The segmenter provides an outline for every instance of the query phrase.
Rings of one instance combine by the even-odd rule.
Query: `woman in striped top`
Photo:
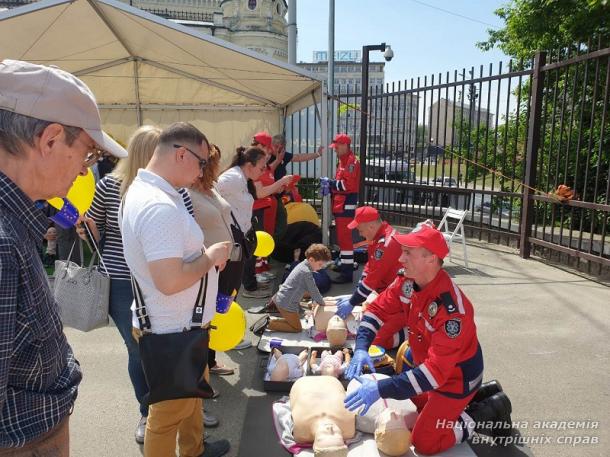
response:
[[[128,353],[128,371],[140,408],[141,418],[135,433],[135,439],[140,444],[144,442],[144,434],[148,407],[142,403],[143,396],[149,391],[142,368],[137,344],[132,335],[132,313],[131,308],[133,297],[130,280],[131,276],[123,254],[123,243],[118,222],[118,214],[121,200],[140,168],[146,167],[157,145],[161,129],[151,126],[143,126],[132,135],[127,148],[129,155],[120,161],[113,172],[105,176],[97,184],[94,198],[90,208],[83,220],[87,223],[96,242],[103,240],[101,254],[111,280],[109,307],[109,313],[126,345]],[[186,189],[179,189],[189,213],[193,214],[191,201]],[[82,227],[77,230],[80,237],[86,239],[85,229]]]

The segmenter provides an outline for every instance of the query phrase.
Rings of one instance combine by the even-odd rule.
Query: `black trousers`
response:
[[[251,291],[257,289],[257,284],[255,274],[256,257],[253,255],[250,259],[246,259],[244,266],[243,277],[243,284],[245,289]],[[253,212],[253,220],[255,231],[264,230],[263,217],[264,213],[264,209],[258,209]]]

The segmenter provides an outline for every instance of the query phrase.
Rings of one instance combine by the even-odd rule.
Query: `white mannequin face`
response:
[[[347,330],[345,322],[339,316],[335,315],[329,320],[327,327],[326,335],[330,345],[333,347],[341,346],[344,345],[347,338]]]

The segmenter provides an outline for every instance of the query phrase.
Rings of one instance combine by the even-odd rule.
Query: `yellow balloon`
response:
[[[227,312],[223,314],[216,313],[210,324],[215,328],[211,328],[210,333],[209,347],[214,350],[223,352],[232,349],[242,341],[246,331],[246,317],[244,312],[238,303],[234,301]]]
[[[56,197],[54,198],[48,200],[48,201],[50,205],[57,209],[61,209],[62,208],[64,203],[62,198]]]
[[[253,254],[258,257],[266,257],[270,255],[273,251],[275,247],[275,242],[271,235],[264,231],[256,231],[257,241],[257,246]]]
[[[319,217],[314,208],[310,205],[306,203],[300,202],[293,202],[285,205],[285,207],[287,214],[287,224],[291,224],[297,222],[305,221],[313,223],[320,226],[320,221]]]
[[[67,199],[76,207],[82,216],[90,207],[95,193],[95,179],[90,168],[85,176],[78,176],[74,182],[67,195]]]

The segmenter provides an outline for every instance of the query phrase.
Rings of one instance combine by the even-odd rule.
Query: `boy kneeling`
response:
[[[295,267],[280,287],[278,291],[271,299],[269,307],[275,306],[280,314],[281,318],[271,318],[267,326],[268,330],[295,333],[302,332],[302,327],[299,312],[299,304],[305,292],[309,293],[315,303],[324,305],[324,300],[314,280],[313,273],[325,267],[331,259],[331,254],[328,248],[322,244],[313,244],[305,251],[305,259]]]

